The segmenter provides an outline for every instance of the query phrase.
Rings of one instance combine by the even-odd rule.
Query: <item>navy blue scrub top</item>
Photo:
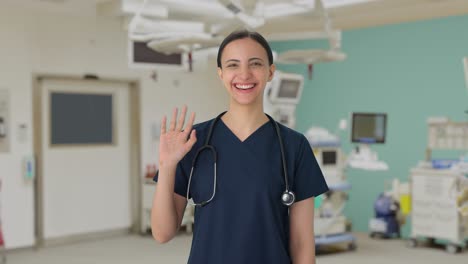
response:
[[[251,264],[291,264],[289,249],[289,226],[288,207],[281,202],[281,196],[285,189],[280,148],[274,125],[270,122],[265,123],[246,139],[241,142],[220,119],[215,125],[210,143],[217,150],[217,174],[216,193],[214,199],[204,207],[196,207],[191,251],[188,264]],[[328,192],[327,184],[306,138],[300,133],[279,124],[281,134],[283,139],[289,177],[290,189],[296,194],[296,202]],[[212,196],[214,179],[212,153],[205,151],[199,156],[192,179],[189,196],[197,203],[208,200]],[[193,126],[197,133],[197,142],[189,153],[182,159],[177,168],[175,182],[175,192],[185,198],[193,158],[197,150],[204,144],[212,120]],[[157,176],[153,179],[157,182]]]

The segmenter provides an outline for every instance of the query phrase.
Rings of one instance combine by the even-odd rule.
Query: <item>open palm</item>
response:
[[[176,107],[173,111],[168,130],[166,132],[166,116],[163,117],[161,125],[161,131],[159,149],[159,155],[160,165],[166,164],[175,165],[187,154],[196,142],[196,134],[195,130],[192,130],[193,124],[195,117],[195,113],[192,113],[185,128],[184,129],[184,124],[187,111],[187,107],[183,106],[181,114],[178,119],[178,110]]]

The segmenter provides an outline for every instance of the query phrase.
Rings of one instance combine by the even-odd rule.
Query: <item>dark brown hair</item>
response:
[[[233,32],[226,37],[222,42],[219,48],[217,58],[217,66],[222,69],[221,62],[221,57],[224,49],[226,45],[235,40],[247,38],[253,39],[254,40],[258,43],[264,48],[266,52],[268,57],[269,65],[273,65],[273,56],[272,51],[268,43],[264,37],[260,34],[257,32],[250,31],[246,30],[239,30]]]

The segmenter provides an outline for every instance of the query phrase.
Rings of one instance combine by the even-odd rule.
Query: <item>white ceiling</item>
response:
[[[382,0],[378,1],[341,7],[329,10],[329,13],[335,27],[343,30],[377,26],[389,24],[422,20],[458,15],[463,15],[468,14],[468,0]],[[297,31],[313,28],[297,22],[299,18],[292,18],[287,23],[297,24]],[[269,24],[267,28],[274,28],[278,30],[285,27],[279,22]]]
[[[0,0],[0,8],[14,7],[41,12],[53,13],[90,16],[91,15],[96,15],[96,8],[100,3],[109,2],[109,0]]]
[[[337,7],[333,7],[328,9],[334,28],[345,30],[396,23],[414,21],[448,16],[468,14],[468,0],[375,0],[372,1]],[[99,14],[98,8],[112,3],[119,6],[122,0],[2,0],[0,3],[0,8],[11,6],[36,10],[39,12],[54,12],[86,16]],[[320,19],[312,13],[301,14],[269,20],[267,24],[258,29],[260,32],[267,33],[274,31],[295,31],[299,32],[304,31],[313,31],[323,28]],[[189,16],[191,20],[198,20],[207,21],[207,15],[192,15],[184,11],[178,11],[170,10],[170,19],[185,19]],[[173,0],[177,6],[183,6],[179,3],[184,1],[187,5],[212,3],[217,0]],[[344,0],[324,0],[325,4],[330,6]],[[291,0],[263,0],[266,2],[287,2]],[[150,2],[171,2],[168,0],[147,0]],[[142,0],[134,0],[137,2],[142,2]]]

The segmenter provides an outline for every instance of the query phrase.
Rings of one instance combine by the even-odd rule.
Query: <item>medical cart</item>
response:
[[[327,193],[315,198],[322,202],[316,204],[314,223],[315,245],[318,250],[323,246],[338,244],[346,244],[348,249],[352,250],[356,249],[356,238],[350,233],[351,225],[348,219],[343,215],[343,211],[348,198],[347,191],[351,189],[351,185],[346,181],[345,172],[345,158],[342,152],[339,139],[334,140],[330,139],[326,140],[311,140],[309,137],[309,142],[313,150],[318,163],[323,173],[329,189]]]
[[[143,201],[142,229],[142,233],[151,233],[151,213],[154,194],[156,187],[157,182],[154,182],[152,178],[145,178],[142,191]],[[181,226],[185,228],[186,233],[192,233],[193,226],[194,220],[194,207],[189,204],[187,204],[182,221]]]
[[[421,238],[432,243],[441,241],[445,243],[446,252],[455,253],[467,246],[468,232],[468,181],[467,172],[459,169],[448,161],[444,163],[439,160],[432,159],[432,151],[436,149],[451,150],[468,150],[468,123],[455,123],[442,119],[429,121],[429,142],[427,150],[426,162],[422,162],[418,167],[411,170],[410,178],[411,184],[411,214],[412,220],[411,237],[408,241],[409,246],[416,247]]]
[[[344,204],[347,199],[346,191],[350,189],[351,185],[348,183],[343,183],[339,184],[329,185],[329,192],[322,195],[327,196],[319,209],[318,207],[318,214],[314,219],[315,246],[318,250],[322,246],[324,246],[342,243],[346,244],[348,249],[352,250],[356,249],[356,240],[350,231],[350,224],[347,218],[343,214]]]

